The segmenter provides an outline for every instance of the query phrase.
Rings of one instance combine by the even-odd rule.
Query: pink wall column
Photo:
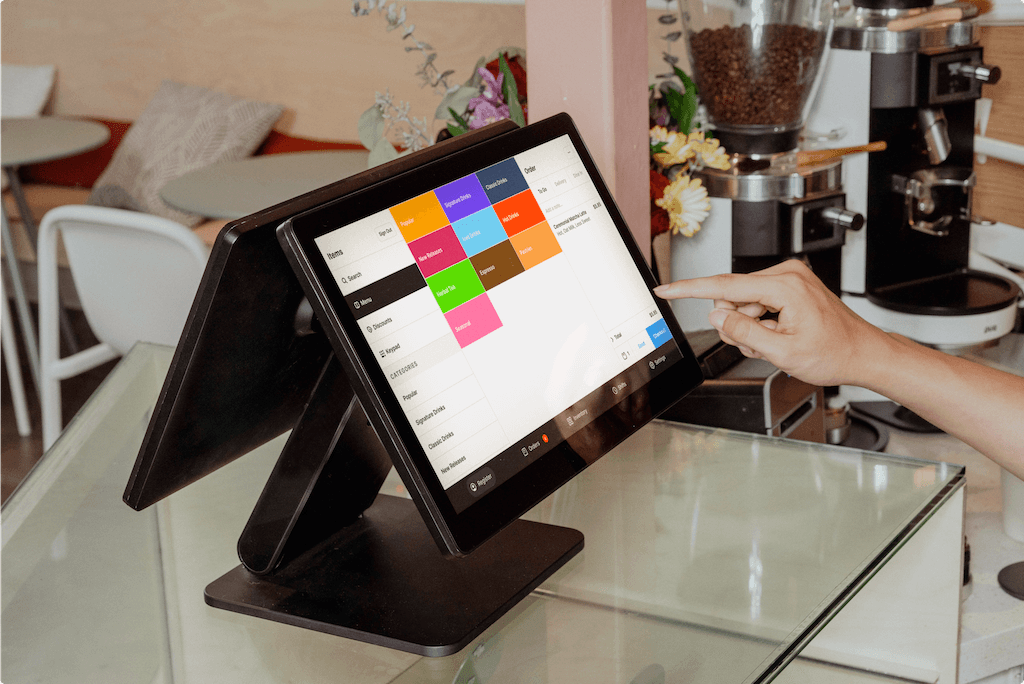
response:
[[[647,100],[648,71],[646,6],[643,0],[526,0],[526,39],[530,120],[535,121],[563,111],[572,116],[644,254],[650,256],[649,152]]]

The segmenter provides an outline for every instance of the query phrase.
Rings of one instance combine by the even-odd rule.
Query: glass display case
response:
[[[630,682],[903,681],[955,681],[962,552],[964,469],[960,466],[656,421],[532,510],[529,518],[580,529],[586,538],[584,551],[463,651],[445,658],[426,658],[208,607],[203,601],[203,587],[237,564],[235,543],[283,444],[281,437],[141,513],[130,509],[120,500],[173,352],[142,343],[125,357],[2,509],[2,680],[6,682],[477,682]],[[384,491],[402,497],[403,484],[392,472]]]

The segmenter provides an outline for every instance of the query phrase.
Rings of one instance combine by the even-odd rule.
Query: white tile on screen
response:
[[[587,297],[569,268],[561,253],[532,268],[526,273],[489,290],[488,294],[503,326],[465,348],[466,357],[506,431],[513,439],[534,429],[620,371],[623,367]],[[494,361],[517,358],[517,363]],[[544,388],[539,396],[537,388]]]
[[[633,275],[635,268],[610,217],[600,208],[589,213],[591,221],[559,237],[563,251],[592,308],[597,314],[605,330],[612,330],[629,316],[646,310],[652,303],[650,292],[638,272]],[[634,276],[629,280],[608,278],[608,273],[612,268]]]

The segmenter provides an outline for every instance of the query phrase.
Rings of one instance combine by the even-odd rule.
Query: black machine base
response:
[[[849,416],[850,422],[850,434],[839,444],[844,447],[876,452],[884,452],[888,445],[890,434],[886,426],[866,416],[859,415],[852,408]]]
[[[1014,563],[1003,568],[998,574],[997,579],[1001,587],[1009,594],[1017,599],[1024,600],[1024,561],[1020,562]]]
[[[209,585],[205,593],[206,603],[214,607],[422,655],[435,657],[449,655],[463,648],[582,549],[584,541],[580,531],[520,519],[463,559],[443,556],[412,501],[380,494],[359,520],[272,574],[254,575],[240,565]]]
[[[867,299],[880,307],[903,313],[921,315],[957,316],[986,313],[1003,310],[1014,305],[1020,295],[1020,290],[1014,282],[1000,275],[968,269],[963,269],[953,272],[868,290]]]
[[[942,433],[941,429],[933,425],[910,410],[894,402],[888,401],[865,401],[863,402],[851,402],[851,410],[862,417],[866,417],[899,430],[916,433],[923,433],[927,434]]]

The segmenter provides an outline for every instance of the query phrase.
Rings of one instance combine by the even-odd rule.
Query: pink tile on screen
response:
[[[423,276],[428,277],[468,258],[453,228],[449,225],[437,230],[409,243],[407,243]]]
[[[483,294],[444,314],[459,344],[463,348],[501,327],[502,324],[487,294]]]

